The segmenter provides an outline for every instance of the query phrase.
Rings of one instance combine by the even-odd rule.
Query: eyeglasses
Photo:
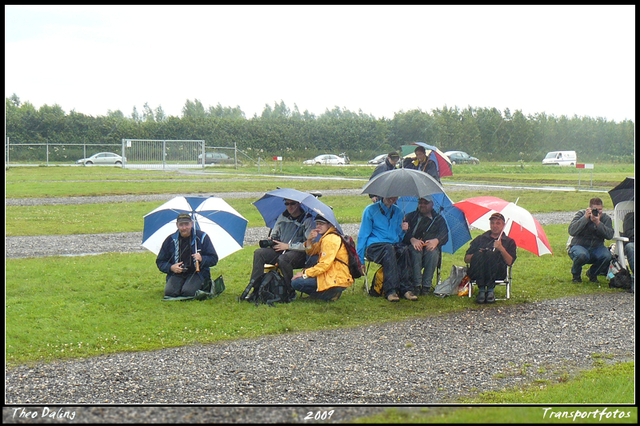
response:
[[[287,206],[296,205],[300,203],[296,202],[285,202],[284,205]]]

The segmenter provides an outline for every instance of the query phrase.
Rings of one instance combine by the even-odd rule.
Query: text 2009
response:
[[[308,412],[306,418],[305,416],[304,420],[326,420],[330,419],[335,410],[331,410],[329,411],[318,411],[314,413],[315,412]]]

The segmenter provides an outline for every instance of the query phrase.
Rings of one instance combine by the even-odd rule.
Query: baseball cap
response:
[[[177,216],[176,224],[177,223],[192,222],[192,220],[189,214],[187,213],[182,213]]]
[[[500,213],[496,212],[492,214],[489,219],[500,219],[504,222],[506,222],[505,217]]]

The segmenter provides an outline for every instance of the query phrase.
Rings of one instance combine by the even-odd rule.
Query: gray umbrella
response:
[[[375,177],[363,187],[362,194],[373,194],[382,197],[400,197],[404,196],[415,197],[422,197],[433,194],[445,192],[441,184],[428,174],[418,170],[402,168],[384,172]]]

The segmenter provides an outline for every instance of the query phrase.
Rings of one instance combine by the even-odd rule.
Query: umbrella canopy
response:
[[[615,187],[609,191],[609,194],[615,207],[619,202],[626,201],[634,201],[635,185],[635,177],[628,177]]]
[[[381,173],[368,182],[363,188],[362,193],[377,195],[383,197],[400,197],[404,196],[421,197],[428,195],[445,192],[441,184],[428,174],[417,170],[401,168],[402,169],[395,169]]]
[[[427,157],[435,162],[440,177],[453,175],[451,161],[445,154],[436,147],[422,142],[414,142],[409,145],[404,145],[401,147],[403,158],[409,158],[407,157],[415,158],[415,154],[414,152],[417,145],[425,147]]]
[[[310,213],[314,218],[319,214],[325,218],[342,234],[342,230],[331,207],[328,206],[322,202],[315,196],[309,193],[287,188],[279,188],[268,192],[258,200],[252,203],[258,210],[265,221],[266,227],[273,228],[279,215],[285,211],[284,200],[289,199],[299,202],[304,210]]]
[[[433,202],[433,210],[444,218],[447,225],[449,237],[447,243],[441,247],[442,251],[448,253],[454,253],[467,242],[471,240],[470,229],[463,212],[453,204],[450,198],[444,193],[431,194]],[[396,204],[401,208],[405,214],[415,210],[418,206],[418,197],[400,197]]]
[[[491,215],[496,212],[500,213],[505,217],[506,221],[504,233],[514,240],[517,246],[533,253],[539,256],[546,254],[552,254],[551,248],[545,233],[538,221],[525,209],[513,203],[494,197],[488,196],[465,199],[453,205],[457,207],[463,211],[470,226],[486,231],[490,229],[490,223],[489,219]]]
[[[189,197],[179,196],[170,200],[144,216],[144,224],[142,246],[157,255],[160,250],[165,239],[177,231],[176,220],[177,216],[182,213],[190,214],[194,222],[194,228],[206,232],[209,236],[215,249],[219,260],[241,249],[243,244],[248,221],[220,197]]]

